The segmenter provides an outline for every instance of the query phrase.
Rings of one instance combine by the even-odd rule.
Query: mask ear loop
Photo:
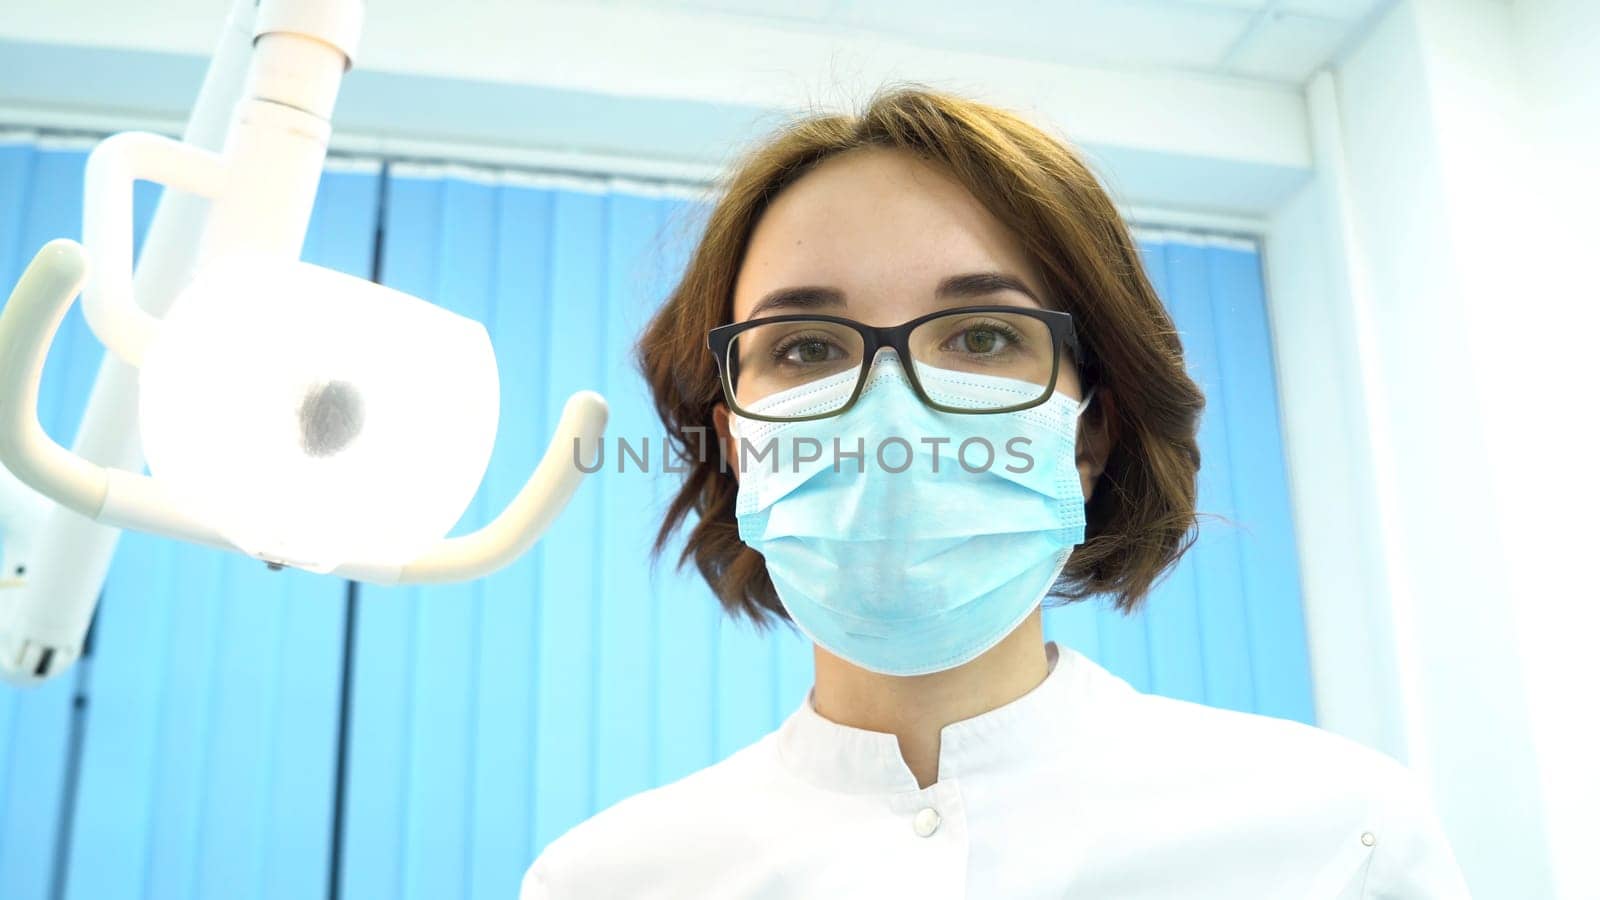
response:
[[[1096,385],[1090,387],[1081,400],[1078,401],[1078,408],[1074,418],[1082,416],[1088,409],[1097,387]]]

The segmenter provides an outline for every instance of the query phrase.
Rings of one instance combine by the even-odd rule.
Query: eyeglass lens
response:
[[[918,382],[936,403],[951,408],[978,410],[1022,405],[1052,391],[1057,351],[1048,325],[1040,319],[1019,313],[958,311],[924,321],[910,332],[907,342]],[[845,324],[820,320],[792,320],[759,325],[740,332],[729,345],[729,369],[737,406],[748,410],[767,397],[850,371],[862,373],[863,335]],[[939,387],[965,375],[992,376],[1021,384],[1002,394],[965,390],[943,390]],[[1039,394],[1026,396],[1027,385],[1038,386]],[[848,401],[849,392],[840,392],[839,408]]]

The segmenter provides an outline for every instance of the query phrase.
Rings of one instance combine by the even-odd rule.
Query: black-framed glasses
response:
[[[763,421],[800,421],[838,415],[851,407],[860,396],[879,348],[893,348],[918,398],[932,408],[953,413],[1003,413],[1044,404],[1054,390],[1063,346],[1075,365],[1083,360],[1070,313],[1029,307],[988,305],[955,308],[931,313],[892,327],[873,327],[848,318],[816,314],[779,315],[720,326],[709,330],[706,343],[716,359],[728,405],[740,416]]]

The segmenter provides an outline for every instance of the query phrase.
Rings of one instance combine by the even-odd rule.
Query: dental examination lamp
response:
[[[526,485],[494,521],[470,535],[446,538],[477,492],[493,448],[499,411],[498,374],[484,326],[418,298],[299,259],[327,149],[333,101],[354,54],[364,9],[353,0],[237,0],[182,141],[137,131],[113,135],[95,146],[86,167],[82,245],[62,238],[48,243],[27,267],[0,315],[0,465],[0,524],[5,542],[0,584],[0,678],[35,683],[67,669],[78,656],[121,528],[247,553],[265,563],[382,584],[462,581],[484,576],[521,556],[562,510],[583,477],[578,450],[596,451],[608,412],[599,394],[581,390],[568,399],[550,445]],[[46,435],[36,415],[40,380],[49,345],[80,289],[86,320],[108,351],[72,450]],[[135,275],[133,261],[133,185],[140,178],[166,186]]]

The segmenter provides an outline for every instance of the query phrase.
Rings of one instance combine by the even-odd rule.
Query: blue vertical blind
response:
[[[677,476],[663,472],[661,428],[631,354],[639,330],[680,273],[705,209],[681,194],[601,179],[571,180],[392,164],[385,172],[342,165],[324,177],[306,253],[310,260],[386,282],[486,324],[502,378],[499,436],[486,478],[456,533],[474,529],[504,508],[542,453],[565,398],[580,387],[600,390],[612,406],[604,462],[532,552],[492,577],[465,585],[383,588],[265,568],[245,558],[128,534],[117,554],[88,656],[73,673],[33,690],[0,689],[0,897],[514,897],[523,869],[552,838],[615,801],[705,767],[770,731],[801,701],[812,677],[810,647],[787,627],[761,634],[724,616],[696,573],[674,570],[680,540],[653,566],[647,551]],[[1250,244],[1147,232],[1139,240],[1150,275],[1181,328],[1193,372],[1207,390],[1200,505],[1227,520],[1206,522],[1199,543],[1133,618],[1093,602],[1046,611],[1046,633],[1096,659],[1143,690],[1226,707],[1313,722],[1308,665],[1258,256]],[[51,237],[77,234],[84,150],[0,143],[0,283],[8,288],[31,253]],[[70,440],[101,353],[75,310],[47,367],[41,411],[52,434]],[[141,232],[155,194],[140,194]]]
[[[1104,604],[1075,604],[1045,612],[1045,636],[1075,647],[1145,692],[1314,724],[1309,662],[1276,394],[1276,380],[1258,251],[1250,242],[1173,232],[1137,231],[1137,241],[1146,270],[1180,332],[1190,372],[1207,396],[1199,437],[1202,461],[1198,505],[1203,517],[1196,544],[1153,591],[1140,615],[1123,616]]]
[[[501,376],[501,432],[485,481],[459,530],[475,529],[512,499],[542,451],[566,397],[579,388],[597,388],[609,401],[608,451],[623,439],[637,453],[620,472],[614,452],[533,551],[491,579],[443,587],[361,588],[357,600],[342,881],[344,896],[511,896],[534,853],[572,825],[621,798],[704,767],[773,728],[809,684],[809,648],[788,632],[762,637],[721,617],[707,589],[688,574],[650,566],[647,552],[671,485],[661,472],[662,431],[631,357],[633,341],[682,264],[682,235],[694,212],[684,199],[586,182],[449,176],[438,169],[396,166],[387,183],[380,274],[385,282],[488,324]]]
[[[36,689],[0,688],[0,894],[7,900],[132,897],[317,897],[328,892],[346,593],[345,583],[293,571],[273,573],[243,556],[131,534],[123,535],[105,586],[88,654],[72,671]],[[0,145],[0,282],[8,290],[33,253],[50,238],[79,235],[85,144],[58,146],[19,141]],[[367,277],[372,269],[380,179],[379,168],[336,165],[323,178],[304,251],[310,261]],[[41,417],[52,437],[70,446],[103,354],[76,304],[64,323],[42,378]],[[136,232],[142,240],[159,192],[143,182],[136,193]]]
[[[78,673],[73,673],[25,692],[0,684],[0,896],[29,900],[48,897],[61,824],[62,797],[70,780],[71,731]],[[40,146],[29,137],[0,140],[0,295],[7,295],[34,252],[51,238],[79,233],[84,152],[81,147]],[[76,307],[64,322],[47,359],[39,402],[40,421],[51,437],[69,446],[74,432],[74,414],[85,406],[98,363],[98,347]],[[0,591],[0,615],[3,619],[4,592]]]

